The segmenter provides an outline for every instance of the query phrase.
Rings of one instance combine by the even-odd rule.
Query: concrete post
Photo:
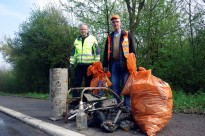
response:
[[[66,102],[68,87],[68,72],[67,68],[52,68],[54,69],[50,69],[50,99],[51,103],[50,116],[49,118],[54,121],[57,120],[61,119],[63,118],[62,113],[66,111]]]

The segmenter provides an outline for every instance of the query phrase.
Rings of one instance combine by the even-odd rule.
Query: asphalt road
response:
[[[70,123],[65,124],[63,120],[53,121],[49,120],[50,107],[50,103],[49,100],[44,100],[28,98],[17,97],[7,96],[0,96],[0,105],[22,113],[33,117],[62,127],[77,132],[74,120],[69,122]],[[158,136],[204,136],[205,134],[205,115],[187,114],[179,113],[177,114],[173,114],[173,115],[168,125],[162,130],[156,135]],[[99,128],[89,128],[85,131],[81,131],[79,132],[88,136],[109,136],[107,135],[114,136],[144,136],[144,134],[139,131],[135,130],[131,130],[127,132],[120,129],[119,129],[113,133],[106,133]]]
[[[30,126],[24,123],[23,123],[20,121],[11,117],[0,112],[0,136],[51,136],[41,131],[40,130]]]

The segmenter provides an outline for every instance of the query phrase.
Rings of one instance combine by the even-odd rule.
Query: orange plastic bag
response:
[[[136,80],[132,86],[131,87],[131,107],[134,119],[142,130],[150,136],[154,135],[167,125],[172,115],[173,100],[172,99],[172,92],[170,87],[167,83],[156,77],[152,75],[151,74],[151,70],[146,70],[137,73],[138,77],[142,76],[143,78],[139,79],[141,80]],[[140,74],[142,73],[143,75]]]
[[[127,66],[128,70],[131,75],[136,75],[137,66],[136,63],[137,65],[136,61],[136,57],[134,53],[129,53],[131,54],[127,55]]]
[[[122,94],[130,94],[131,98],[131,108],[133,115],[133,117],[135,121],[143,132],[145,132],[148,136],[152,136],[154,135],[166,126],[171,118],[172,114],[173,103],[172,96],[172,91],[168,83],[167,83],[156,77],[151,74],[151,70],[147,70],[141,67],[139,72],[135,71],[132,72],[127,81],[124,88],[123,89]]]
[[[124,87],[121,93],[121,95],[130,95],[130,90],[131,89],[127,88],[133,84],[133,81],[135,81],[137,75],[137,71],[136,58],[134,53],[129,53],[131,54],[127,55],[127,67],[130,74]]]
[[[101,62],[94,62],[93,64],[89,66],[87,70],[87,74],[88,76],[93,75],[93,77],[90,84],[90,87],[97,87],[99,85],[99,81],[103,81],[103,84],[100,86],[107,87],[112,85],[112,84],[110,80],[109,81],[110,74],[109,70],[108,72],[104,72],[103,67]],[[95,90],[94,93],[95,94],[99,91],[97,90]]]

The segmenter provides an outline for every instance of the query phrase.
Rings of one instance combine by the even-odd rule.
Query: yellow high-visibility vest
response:
[[[82,44],[82,39],[81,37],[76,39],[74,43],[75,48],[75,52],[73,57],[72,55],[70,58],[70,64],[80,63],[85,64],[91,64],[96,61],[100,61],[100,55],[98,54],[96,54],[96,49],[97,41],[95,37],[91,35],[89,35],[89,36],[85,38],[83,45]]]

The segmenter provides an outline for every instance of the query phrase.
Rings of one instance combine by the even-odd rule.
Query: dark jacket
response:
[[[110,35],[111,52],[109,62],[108,59],[108,38],[107,38],[104,50],[103,66],[103,67],[107,67],[108,69],[108,67],[113,60],[113,44],[114,46],[113,41],[114,43],[113,36],[114,38],[114,33],[113,31]],[[127,34],[126,33],[125,31],[121,30],[120,45],[120,61],[122,65],[122,66],[126,67],[126,59],[123,53],[122,47],[123,35]],[[136,54],[135,44],[131,33],[129,31],[128,35],[129,45],[129,52],[132,53]]]

